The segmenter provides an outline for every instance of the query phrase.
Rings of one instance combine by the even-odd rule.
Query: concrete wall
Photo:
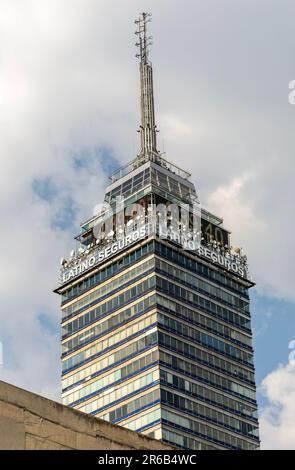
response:
[[[154,450],[168,450],[173,448],[160,442],[96,418],[66,407],[58,403],[0,381],[0,449],[58,449],[121,450],[147,449]]]

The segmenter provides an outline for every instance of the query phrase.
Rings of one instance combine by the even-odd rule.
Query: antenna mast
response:
[[[156,139],[157,127],[155,124],[154,99],[153,90],[153,74],[152,65],[149,59],[149,47],[152,43],[152,37],[147,35],[147,23],[151,21],[151,13],[141,13],[138,20],[134,21],[138,28],[135,33],[138,37],[137,47],[139,47],[139,53],[135,56],[140,59],[140,86],[141,98],[140,102],[141,108],[141,123],[139,132],[141,137],[141,148],[138,156],[139,162],[147,160],[157,161],[159,157],[159,153],[157,149]]]

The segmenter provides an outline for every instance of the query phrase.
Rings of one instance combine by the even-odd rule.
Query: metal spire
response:
[[[152,65],[149,59],[149,47],[152,43],[151,41],[152,37],[147,35],[147,23],[151,21],[151,13],[141,13],[138,20],[135,21],[138,29],[135,33],[138,37],[137,47],[139,47],[139,53],[135,55],[140,59],[140,71],[141,109],[141,123],[139,132],[141,136],[141,149],[138,157],[140,161],[147,158],[147,159],[155,161],[159,158],[159,153],[157,149],[156,138],[156,134],[157,132],[155,122],[154,104],[153,85],[153,74]]]

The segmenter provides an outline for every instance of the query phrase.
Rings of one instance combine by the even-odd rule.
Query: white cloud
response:
[[[195,130],[189,123],[184,121],[183,119],[176,115],[172,114],[161,114],[161,121],[163,129],[163,134],[172,135],[176,135],[178,139],[182,139],[193,134]]]
[[[294,399],[295,393],[295,363],[290,363],[284,366],[281,366],[276,370],[270,373],[262,382],[262,390],[267,398],[269,403],[262,411],[260,415],[260,434],[263,449],[284,449],[295,450],[295,403]]]
[[[284,236],[287,246],[282,245],[282,234],[280,227],[284,226],[285,219],[292,206],[292,201],[286,201],[278,214],[275,207],[273,213],[264,214],[257,210],[257,198],[268,196],[270,206],[277,196],[273,194],[270,187],[267,187],[267,176],[264,172],[263,177],[266,185],[264,189],[255,190],[256,185],[259,186],[259,179],[263,185],[262,175],[255,173],[246,173],[242,176],[234,178],[229,184],[218,187],[208,198],[208,206],[218,214],[224,214],[224,223],[226,228],[234,228],[232,236],[232,244],[244,247],[249,258],[251,271],[260,293],[274,297],[294,298],[293,283],[293,278],[286,275],[286,266],[294,260],[293,251],[289,253],[287,262],[287,252],[292,243],[292,235],[285,231]],[[251,191],[256,191],[252,195]]]

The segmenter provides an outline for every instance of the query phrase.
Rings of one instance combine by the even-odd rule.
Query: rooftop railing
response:
[[[135,169],[142,165],[148,161],[153,161],[174,174],[186,180],[190,180],[191,174],[182,169],[176,165],[171,163],[167,160],[161,155],[156,155],[154,161],[149,156],[141,156],[136,158],[130,162],[126,165],[113,172],[109,177],[112,183],[117,181],[125,176]]]

